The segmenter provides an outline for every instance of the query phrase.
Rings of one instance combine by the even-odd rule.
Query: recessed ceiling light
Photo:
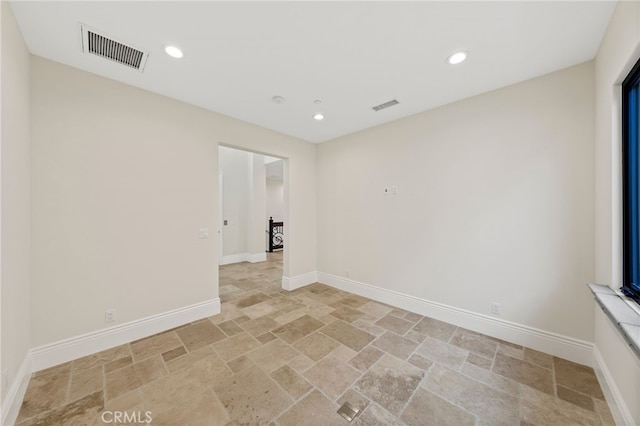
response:
[[[321,100],[317,99],[313,101],[315,104],[320,104],[321,102]]]
[[[462,62],[466,59],[468,53],[461,51],[460,52],[456,52],[452,54],[447,58],[447,62],[452,65],[458,64]]]
[[[281,96],[274,96],[272,99],[273,102],[279,104],[281,104],[285,102],[285,98]]]
[[[178,59],[183,57],[183,53],[182,50],[175,46],[169,45],[165,47],[165,52],[170,56],[174,58],[178,58]]]
[[[321,113],[318,113],[314,114],[313,118],[318,121],[322,120],[324,119],[324,115]]]

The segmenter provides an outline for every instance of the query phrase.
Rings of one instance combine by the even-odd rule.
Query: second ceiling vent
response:
[[[82,48],[84,53],[91,54],[113,61],[143,73],[149,54],[142,50],[120,42],[83,24],[80,24],[82,39]]]
[[[395,99],[383,103],[372,107],[372,109],[376,112],[393,106],[399,104],[399,102]]]

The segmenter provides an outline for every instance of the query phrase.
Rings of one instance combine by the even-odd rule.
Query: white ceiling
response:
[[[616,3],[610,1],[536,2],[363,2],[170,2],[154,1],[132,2],[44,2],[12,2],[12,7],[28,47],[34,54],[312,142],[325,141],[593,59]],[[82,54],[79,26],[80,21],[120,41],[151,52],[143,74],[98,57]],[[454,67],[444,61],[450,53],[462,49],[470,53],[467,61]],[[171,59],[162,51],[165,44],[177,44],[186,54],[182,60]],[[370,107],[396,98],[400,104],[375,113]],[[319,123],[311,117],[320,110],[327,118]],[[287,99],[282,105],[271,101],[276,94]]]

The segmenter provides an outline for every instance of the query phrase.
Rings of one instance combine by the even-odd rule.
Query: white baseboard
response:
[[[31,361],[31,355],[29,351],[26,356],[17,373],[13,382],[9,388],[0,408],[0,424],[9,426],[14,424],[16,420],[20,410],[28,385],[31,375],[32,370]]]
[[[262,262],[267,260],[266,252],[262,252],[260,253],[242,253],[223,256],[220,265],[224,265],[243,262],[248,262],[253,263]]]
[[[612,415],[616,424],[621,425],[630,425],[634,424],[634,420],[629,409],[624,400],[597,346],[594,346],[593,354],[594,362],[593,367]]]
[[[318,282],[409,311],[417,313],[490,336],[530,348],[585,365],[592,366],[593,358],[593,347],[592,343],[504,320],[416,297],[318,271],[317,276]]]
[[[318,280],[318,273],[314,271],[294,277],[282,277],[282,288],[291,291],[297,289],[310,284],[316,283]]]
[[[78,336],[36,348],[31,350],[31,360],[32,372],[44,369],[107,349],[155,334],[181,325],[220,313],[220,299],[217,298],[203,302],[141,319],[94,332]]]

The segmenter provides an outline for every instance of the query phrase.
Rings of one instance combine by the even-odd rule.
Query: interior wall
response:
[[[283,181],[278,179],[268,179],[266,181],[266,220],[268,221],[271,216],[275,222],[283,221],[284,209],[284,188]]]
[[[593,341],[593,301],[584,284],[593,280],[594,125],[593,62],[589,62],[322,144],[318,148],[319,271],[477,313],[491,315],[491,302],[501,303],[500,319],[587,341]],[[397,189],[397,194],[384,195],[384,188]]]
[[[287,273],[300,274],[315,271],[315,145],[38,57],[33,57],[31,78],[32,158],[32,230],[34,243],[32,277],[32,344],[38,346],[209,300],[218,297],[217,247],[216,238],[198,239],[198,228],[217,229],[218,143],[227,143],[270,152],[290,159],[292,179],[297,183],[289,188],[292,204],[294,231],[300,240],[291,243],[296,249],[285,268]],[[116,308],[116,323],[104,324],[104,311]]]
[[[640,4],[636,2],[619,2],[610,23],[595,60],[595,89],[596,105],[595,128],[596,171],[595,180],[596,193],[595,206],[595,281],[618,289],[622,283],[622,265],[621,164],[621,91],[619,85],[640,57]],[[640,361],[597,306],[596,309],[595,345],[613,382],[631,415],[635,424],[640,424]]]
[[[248,207],[248,220],[247,227],[248,231],[247,240],[247,248],[250,256],[249,260],[254,262],[266,260],[265,250],[263,245],[264,237],[266,233],[267,225],[264,220],[266,205],[266,172],[264,164],[264,155],[251,153],[249,167],[250,175],[250,187]]]
[[[223,192],[222,196],[223,212],[223,220],[227,221],[227,225],[223,225],[223,257],[241,253],[247,253],[247,221],[249,194],[249,174],[248,165],[252,155],[248,152],[224,147],[219,147],[219,169],[223,174]]]
[[[18,380],[17,373],[24,361],[31,346],[30,337],[30,251],[31,247],[30,228],[31,211],[30,200],[30,149],[29,82],[30,56],[21,35],[9,4],[3,1],[1,5],[1,117],[0,178],[1,228],[0,317],[1,328],[0,335],[2,383],[0,391],[0,401],[4,402],[9,387]]]

